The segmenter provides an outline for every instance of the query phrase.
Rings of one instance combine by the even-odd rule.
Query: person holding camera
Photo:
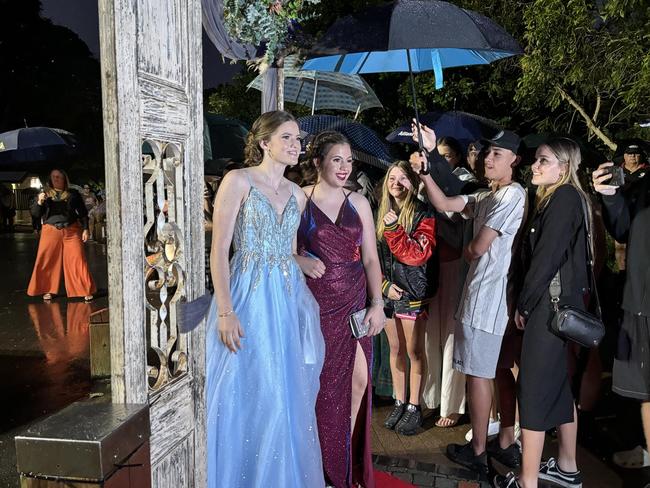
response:
[[[629,451],[619,452],[614,455],[614,462],[622,467],[639,468],[650,466],[650,457],[647,446],[650,442],[650,301],[648,295],[650,288],[650,198],[650,178],[644,177],[623,186],[611,184],[613,163],[609,162],[601,165],[592,173],[592,180],[595,190],[602,195],[603,213],[606,227],[613,237],[619,242],[627,243],[627,257],[626,276],[622,300],[623,318],[613,370],[613,391],[622,396],[639,400],[641,404],[641,414],[646,448],[639,446]]]
[[[88,268],[83,245],[89,238],[87,209],[79,192],[71,188],[66,173],[58,169],[53,169],[50,173],[49,180],[44,192],[40,193],[31,210],[34,219],[42,219],[43,225],[35,264],[27,292],[29,296],[43,295],[43,300],[50,301],[54,294],[58,294],[62,270],[63,272],[67,297],[83,297],[87,301],[91,301],[96,290],[95,284]]]

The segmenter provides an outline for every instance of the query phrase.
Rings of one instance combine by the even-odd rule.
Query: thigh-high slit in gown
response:
[[[346,196],[335,222],[331,221],[309,197],[298,232],[298,251],[316,256],[324,263],[326,270],[324,275],[317,279],[308,278],[307,283],[320,307],[321,327],[325,341],[325,360],[320,379],[320,391],[317,398],[316,411],[326,482],[337,488],[347,488],[357,483],[366,488],[374,488],[370,443],[372,338],[368,337],[357,340],[352,336],[348,316],[366,306],[366,279],[360,251],[363,229],[361,219],[353,205]],[[355,436],[351,436],[351,398],[353,369],[358,345],[362,348],[368,369],[368,386],[356,421]]]

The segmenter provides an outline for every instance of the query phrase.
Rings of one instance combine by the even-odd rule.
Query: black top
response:
[[[627,242],[626,279],[622,307],[633,314],[650,316],[650,178],[645,177],[616,192],[614,196],[603,196],[603,215],[606,227],[615,239],[620,242]]]
[[[547,204],[540,212],[536,212],[532,217],[522,244],[522,256],[525,273],[524,282],[519,296],[517,308],[521,315],[527,318],[543,299],[550,306],[549,284],[559,269],[562,288],[560,299],[560,305],[572,305],[585,310],[585,298],[588,293],[589,284],[587,262],[587,240],[581,196],[572,185],[561,185],[553,194]]]
[[[38,219],[42,218],[44,224],[68,226],[73,224],[78,221],[84,230],[88,230],[88,212],[81,196],[77,190],[69,189],[68,191],[70,195],[67,200],[55,200],[50,197],[46,198],[42,205],[38,205],[38,198],[31,207],[31,212],[34,217]]]

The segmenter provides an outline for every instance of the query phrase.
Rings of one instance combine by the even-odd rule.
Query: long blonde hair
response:
[[[551,139],[544,143],[558,160],[560,164],[566,166],[566,170],[555,184],[547,185],[539,185],[537,189],[535,201],[535,209],[538,213],[547,205],[554,192],[562,185],[569,184],[576,189],[584,200],[587,211],[587,220],[589,228],[590,240],[589,244],[591,247],[593,256],[593,237],[591,229],[593,229],[593,220],[590,201],[580,182],[578,174],[578,169],[581,163],[581,153],[579,145],[574,141],[568,138],[562,137],[557,137]]]
[[[391,209],[399,213],[398,222],[404,229],[408,235],[412,230],[414,217],[416,210],[420,203],[417,197],[420,181],[418,176],[407,161],[397,161],[390,166],[387,171],[382,184],[381,198],[377,216],[376,231],[378,240],[383,241],[383,237],[385,226],[383,218]],[[401,210],[394,198],[389,192],[389,178],[391,171],[395,168],[399,168],[404,172],[412,186],[408,191]]]

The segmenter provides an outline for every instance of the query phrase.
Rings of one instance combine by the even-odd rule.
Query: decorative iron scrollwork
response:
[[[142,145],[142,166],[144,186],[145,286],[146,325],[147,331],[147,371],[150,390],[154,391],[187,372],[188,364],[186,338],[178,333],[176,304],[185,296],[185,255],[183,251],[184,242],[182,230],[184,221],[183,173],[182,148],[173,143],[145,140]]]

